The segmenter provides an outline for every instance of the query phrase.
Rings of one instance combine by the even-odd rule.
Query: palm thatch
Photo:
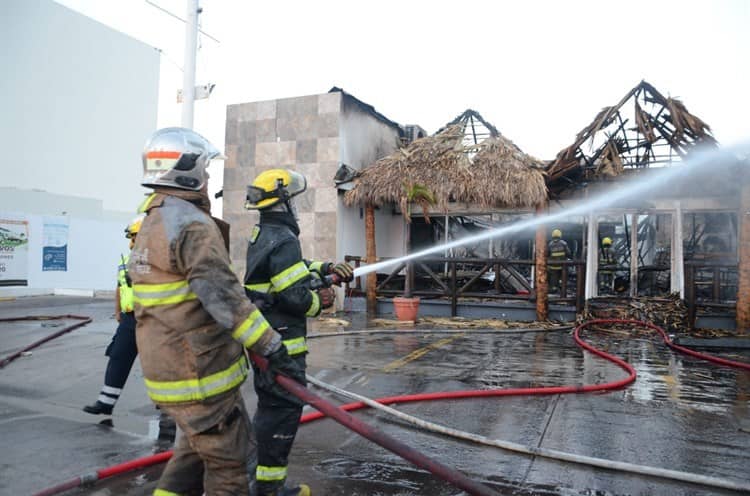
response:
[[[490,137],[478,144],[464,145],[465,129],[461,123],[448,126],[433,136],[420,139],[363,169],[355,182],[354,188],[345,194],[344,200],[347,205],[378,206],[389,204],[398,204],[405,216],[409,217],[408,204],[415,188],[429,190],[432,202],[446,212],[449,202],[463,202],[484,210],[496,208],[517,208],[532,207],[547,200],[547,193],[541,161],[523,153],[516,145],[503,136]]]
[[[689,113],[683,103],[677,99],[663,96],[654,86],[642,80],[614,106],[603,108],[589,125],[578,133],[574,143],[562,150],[546,169],[548,185],[553,192],[557,193],[580,180],[589,180],[604,176],[615,176],[630,168],[642,168],[658,163],[670,162],[674,159],[683,159],[698,145],[717,146],[709,126],[699,118]],[[632,99],[634,103],[633,123],[625,112],[624,105]]]

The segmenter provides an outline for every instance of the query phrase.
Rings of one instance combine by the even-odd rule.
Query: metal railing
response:
[[[451,314],[456,316],[456,307],[460,301],[477,300],[510,300],[536,302],[536,294],[532,284],[534,260],[523,260],[438,257],[440,258],[424,258],[408,262],[414,264],[409,271],[413,296],[446,299],[451,302]],[[735,311],[738,280],[738,264],[700,261],[685,261],[685,302],[688,308],[689,324],[694,325],[698,311],[718,311],[731,313]],[[574,305],[579,313],[583,310],[585,294],[585,262],[576,260],[568,261],[548,260],[548,264],[553,263],[562,267],[561,281],[559,294],[549,294],[549,303]],[[401,273],[406,267],[407,262],[394,265],[388,276],[380,280],[376,288],[376,296],[394,297],[404,294],[405,278]],[[361,276],[347,286],[347,293],[356,296],[365,296],[365,282]],[[345,260],[356,268],[362,265],[362,257],[346,255]],[[515,292],[503,291],[508,282],[519,289]],[[491,271],[494,275],[491,286],[483,276]],[[484,288],[477,288],[479,280],[485,280]],[[379,257],[378,262],[390,259]]]
[[[377,296],[396,296],[404,294],[406,282],[405,276],[400,274],[408,264],[412,264],[411,270],[406,271],[409,275],[412,295],[427,298],[448,299],[451,303],[451,314],[456,316],[458,301],[479,300],[510,300],[536,302],[536,293],[532,285],[532,275],[535,262],[531,260],[516,260],[493,258],[453,258],[438,257],[426,258],[395,264],[388,275],[377,284],[376,291]],[[584,302],[585,262],[576,260],[568,261],[549,260],[548,262],[562,267],[559,293],[549,295],[549,303],[574,305],[577,311],[582,311]],[[364,281],[358,276],[348,287],[349,294],[360,296],[365,292]],[[345,260],[354,264],[355,268],[360,267],[363,258],[354,256],[346,256]],[[514,292],[507,291],[508,286],[514,287]],[[379,261],[388,260],[380,257]]]

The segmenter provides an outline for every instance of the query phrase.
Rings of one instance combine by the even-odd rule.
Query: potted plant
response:
[[[430,189],[420,184],[412,184],[404,183],[405,194],[401,202],[401,206],[407,226],[405,236],[407,249],[410,243],[411,204],[415,202],[421,204],[423,211],[425,220],[429,223],[428,207],[435,203],[434,196]],[[403,321],[416,321],[420,301],[419,297],[414,297],[412,292],[413,268],[413,263],[409,260],[406,265],[404,288],[403,296],[393,298],[393,304],[395,313],[398,320]]]

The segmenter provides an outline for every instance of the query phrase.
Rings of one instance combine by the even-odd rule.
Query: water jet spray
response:
[[[499,227],[477,234],[425,249],[396,258],[354,268],[354,277],[359,277],[381,269],[464,245],[501,237],[531,228],[559,221],[572,216],[582,215],[608,207],[612,207],[625,200],[631,199],[662,186],[666,186],[678,179],[683,179],[709,165],[713,166],[711,173],[714,178],[719,166],[728,167],[740,164],[747,168],[747,162],[750,151],[750,142],[719,149],[706,149],[698,151],[688,160],[677,166],[653,169],[655,173],[589,199],[569,208],[518,222],[512,225]]]

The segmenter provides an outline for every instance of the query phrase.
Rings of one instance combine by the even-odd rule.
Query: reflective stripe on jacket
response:
[[[549,258],[553,260],[558,260],[562,261],[568,259],[570,256],[570,251],[565,241],[561,239],[554,239],[548,243]],[[563,266],[557,265],[549,265],[547,269],[556,270],[561,270]]]
[[[129,272],[133,283],[137,329],[137,342],[148,394],[156,403],[199,402],[238,387],[247,376],[248,366],[244,357],[243,346],[266,355],[273,341],[280,339],[260,313],[246,298],[242,287],[231,269],[225,242],[215,220],[193,203],[172,195],[158,194],[148,203],[146,216],[130,256]]]
[[[307,351],[305,340],[307,318],[319,315],[321,308],[318,293],[310,289],[311,271],[320,272],[325,268],[322,262],[308,262],[303,259],[295,225],[291,216],[287,217],[279,213],[273,217],[261,212],[261,221],[254,230],[254,234],[248,245],[244,284],[249,297],[252,292],[272,294],[273,304],[262,308],[263,314],[273,327],[280,332],[290,355],[303,353]]]
[[[613,274],[616,267],[616,261],[613,253],[611,248],[602,248],[600,253],[599,266],[599,272],[605,274]]]
[[[125,313],[134,312],[134,298],[132,284],[129,277],[127,269],[127,265],[129,261],[129,255],[121,256],[121,262],[118,268],[118,288],[120,299],[120,311]]]

